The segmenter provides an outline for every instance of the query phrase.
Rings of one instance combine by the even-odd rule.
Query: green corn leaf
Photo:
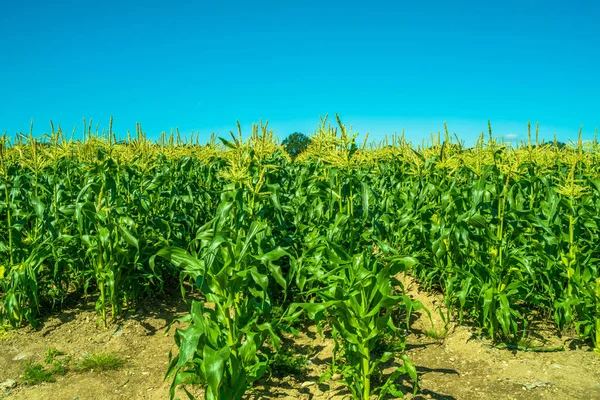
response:
[[[134,247],[139,250],[139,243],[137,239],[133,235],[128,228],[122,225],[119,225],[119,229],[125,240],[130,246]]]
[[[207,400],[217,400],[223,398],[219,395],[224,375],[225,362],[231,357],[231,349],[227,346],[220,349],[216,350],[207,345],[203,350],[203,360],[202,364],[206,379],[207,384],[206,393],[205,395]]]
[[[164,248],[158,251],[156,255],[172,263],[176,266],[182,268],[190,270],[194,270],[200,272],[204,271],[204,264],[195,257],[191,255],[186,251],[180,248],[174,247],[167,247],[169,248]]]

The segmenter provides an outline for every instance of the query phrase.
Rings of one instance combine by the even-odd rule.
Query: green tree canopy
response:
[[[284,148],[292,158],[295,158],[307,148],[311,141],[309,137],[299,132],[294,132],[287,137],[282,143]]]

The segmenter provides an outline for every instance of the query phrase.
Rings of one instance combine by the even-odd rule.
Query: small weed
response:
[[[77,370],[82,371],[100,371],[115,370],[121,368],[125,364],[125,360],[113,353],[99,353],[97,354],[87,354],[81,359],[77,362],[76,366]]]
[[[65,353],[61,351],[60,351],[53,347],[49,347],[46,351],[44,358],[44,362],[47,364],[51,364],[55,361],[55,357],[65,355]]]
[[[9,334],[9,332],[11,329],[10,325],[6,325],[0,324],[0,340],[8,338]]]
[[[306,355],[293,354],[290,352],[280,352],[275,355],[275,357],[271,366],[275,374],[280,375],[301,375],[305,373],[308,367],[306,366],[308,358]]]
[[[65,359],[67,360],[54,360],[49,370],[50,373],[54,375],[61,376],[65,375],[67,371],[67,365],[70,359],[70,358]]]
[[[524,337],[517,341],[516,345],[522,347],[532,347],[539,346],[539,345],[536,341],[532,339],[527,337]]]
[[[182,379],[181,383],[184,385],[205,385],[206,383],[202,378],[201,376],[197,375],[190,375]]]
[[[27,361],[24,366],[23,377],[23,383],[33,385],[38,384],[44,382],[55,382],[55,378],[53,377],[51,372],[44,369],[42,365],[38,363],[34,363],[30,361]]]
[[[426,336],[433,339],[438,340],[445,338],[448,333],[448,329],[445,328],[441,330],[438,330],[433,327],[424,333]]]

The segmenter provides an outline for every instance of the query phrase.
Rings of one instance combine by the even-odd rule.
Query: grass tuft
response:
[[[23,379],[23,383],[27,384],[32,385],[38,384],[44,382],[55,382],[55,379],[50,371],[45,370],[43,366],[39,363],[35,363],[28,361],[24,364]]]
[[[57,356],[61,356],[66,354],[65,353],[53,347],[46,348],[46,352],[44,358],[44,362],[47,364],[53,364]]]
[[[80,371],[101,371],[116,370],[120,368],[125,365],[125,360],[120,357],[114,353],[100,353],[96,354],[86,354],[83,358],[78,361],[76,365],[76,369]]]
[[[425,333],[426,336],[432,339],[439,340],[444,339],[448,333],[448,329],[445,328],[441,330],[438,330],[434,328],[428,329]]]
[[[291,352],[283,351],[276,354],[274,359],[272,365],[273,372],[279,375],[285,376],[290,375],[303,375],[307,370],[307,364],[308,358],[306,355],[292,354]]]
[[[50,367],[49,372],[54,375],[62,376],[65,375],[68,369],[67,366],[69,359],[69,358],[65,360],[54,360]]]

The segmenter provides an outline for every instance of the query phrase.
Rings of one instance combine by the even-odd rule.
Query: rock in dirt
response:
[[[524,388],[528,390],[532,390],[536,388],[539,388],[548,387],[552,385],[550,382],[545,382],[538,379],[536,379],[536,380],[530,383],[527,383],[523,384]]]
[[[123,330],[121,325],[119,325],[113,333],[112,335],[115,336],[122,336],[123,334]]]
[[[332,381],[337,381],[342,380],[343,377],[342,374],[336,373],[337,374],[333,374],[331,378]]]
[[[17,384],[15,380],[9,379],[1,383],[0,384],[0,388],[4,389],[5,390],[11,389],[17,386]]]

